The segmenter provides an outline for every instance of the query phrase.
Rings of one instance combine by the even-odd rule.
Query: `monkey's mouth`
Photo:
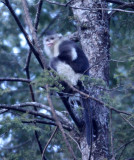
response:
[[[53,43],[49,43],[47,44],[48,46],[49,47],[53,46]]]

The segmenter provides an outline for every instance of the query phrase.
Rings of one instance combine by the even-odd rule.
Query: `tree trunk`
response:
[[[74,0],[72,3],[74,16],[77,21],[78,31],[80,39],[80,40],[83,50],[87,56],[89,61],[90,67],[90,72],[89,70],[90,77],[103,80],[105,81],[108,86],[109,70],[109,24],[108,15],[107,11],[103,10],[103,8],[107,9],[107,3],[103,0]],[[90,101],[90,106],[92,107],[93,115],[93,121],[97,128],[97,138],[94,142],[93,140],[92,149],[92,153],[91,160],[101,160],[108,159],[109,152],[108,143],[108,132],[109,114],[109,110],[101,104],[95,101],[91,100]],[[82,160],[88,160],[89,158],[90,149],[87,144],[86,141],[84,134],[85,136],[84,130],[81,134],[81,137],[80,142],[82,153]],[[99,99],[99,96],[103,94],[102,90],[96,87],[90,87],[89,91],[91,96]],[[89,8],[89,10],[85,10],[79,9],[77,8]],[[100,9],[98,11],[97,8],[99,8]]]

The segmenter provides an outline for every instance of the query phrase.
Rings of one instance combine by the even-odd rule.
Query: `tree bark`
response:
[[[90,66],[90,70],[89,73],[90,77],[103,80],[108,86],[109,74],[109,24],[108,15],[107,11],[103,10],[103,8],[108,8],[107,7],[107,4],[105,0],[101,0],[97,1],[93,0],[74,0],[71,5],[74,8],[72,8],[74,16],[77,22],[79,36],[83,51],[84,51],[88,58]],[[90,106],[92,107],[93,117],[93,122],[95,123],[97,130],[97,136],[96,140],[93,141],[91,152],[92,152],[91,160],[101,160],[108,159],[109,154],[108,141],[108,134],[109,114],[109,110],[104,106],[95,101],[91,100],[90,101]],[[90,147],[87,145],[84,131],[82,132],[81,133],[80,143],[82,154],[82,160],[88,160],[89,158],[90,151]],[[96,87],[90,87],[89,90],[90,95],[97,98],[104,93],[102,90]],[[79,9],[77,8],[89,8],[89,10],[85,10]],[[98,8],[102,8],[102,9],[100,10],[96,9]]]

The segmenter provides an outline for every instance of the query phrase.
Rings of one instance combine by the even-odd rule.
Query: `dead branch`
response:
[[[32,82],[28,79],[20,78],[0,78],[0,81],[11,81],[24,82],[29,83]]]
[[[45,146],[43,150],[42,156],[42,160],[43,160],[44,155],[46,150],[48,146],[51,142],[58,129],[58,127],[56,127],[50,138]]]

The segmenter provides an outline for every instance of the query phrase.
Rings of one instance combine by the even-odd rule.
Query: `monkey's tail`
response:
[[[82,98],[82,105],[84,109],[84,118],[85,124],[86,136],[88,145],[91,146],[92,144],[93,136],[93,132],[92,129],[93,131],[92,120],[92,110],[90,104],[90,100],[87,98],[88,99]]]
[[[93,135],[93,131],[92,116],[92,109],[90,105],[90,99],[85,97],[82,97],[81,99],[83,110],[84,108],[84,119],[85,123],[86,135],[88,145],[90,146],[92,145]],[[78,81],[78,85],[80,90],[83,92],[87,94],[89,94],[89,93],[85,88],[81,81]]]

